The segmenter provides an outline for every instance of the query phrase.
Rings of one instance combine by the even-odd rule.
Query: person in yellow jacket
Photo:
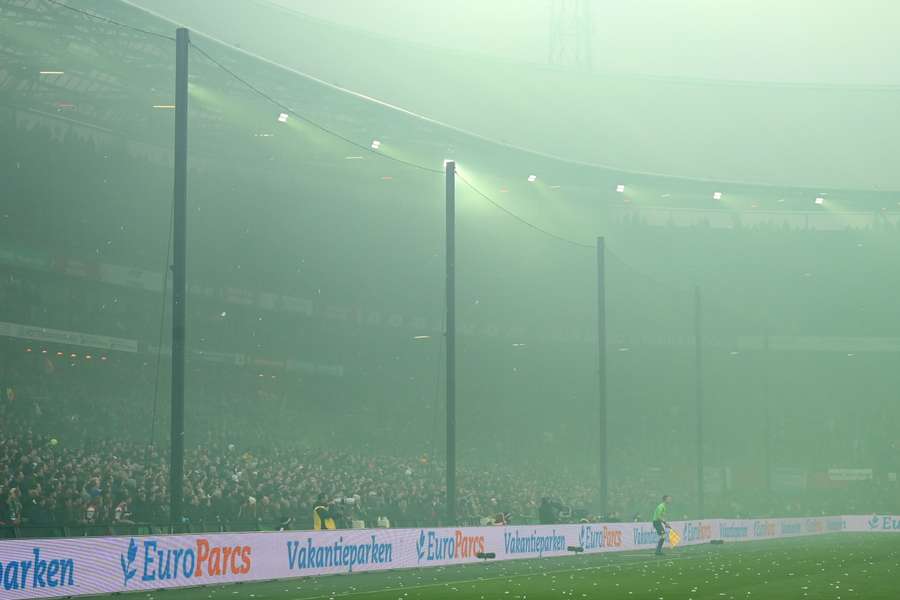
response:
[[[321,497],[315,504],[313,511],[313,526],[314,530],[335,530],[336,528],[335,520],[331,515],[328,504],[323,497]]]

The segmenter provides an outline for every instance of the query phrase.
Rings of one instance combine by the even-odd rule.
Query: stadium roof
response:
[[[265,121],[289,106],[292,112],[366,149],[373,139],[387,140],[395,157],[437,170],[445,157],[517,180],[538,171],[544,180],[582,190],[601,189],[606,196],[623,184],[646,202],[682,207],[706,206],[717,191],[738,199],[748,208],[809,209],[814,198],[830,194],[855,209],[896,209],[895,195],[883,191],[900,188],[896,173],[871,157],[900,140],[890,132],[891,121],[877,119],[892,110],[899,93],[895,88],[754,87],[612,77],[586,87],[579,74],[500,62],[489,64],[480,57],[477,88],[461,83],[477,65],[436,50],[411,52],[401,41],[374,45],[345,29],[255,3],[231,3],[231,20],[249,16],[279,29],[246,27],[226,31],[233,44],[220,41],[213,21],[195,23],[214,40],[195,33],[194,43],[232,73],[228,74],[195,54],[192,82],[196,95],[207,92],[206,101],[192,104],[192,129],[206,131],[212,141],[223,120],[246,128],[247,135],[259,135],[260,114],[228,115],[227,104],[239,112],[242,101],[256,113],[266,105]],[[59,0],[14,0],[0,10],[4,66],[0,70],[0,96],[4,105],[50,118],[64,120],[167,148],[171,145],[170,118],[164,115],[171,104],[174,73],[173,22],[125,3],[92,1],[70,6]],[[716,136],[706,139],[679,118],[678,108],[700,102],[710,106],[738,99],[747,110],[770,111],[773,103],[792,108],[776,115],[789,122],[802,115],[805,121],[777,131],[738,113],[705,110],[708,131],[719,117]],[[816,136],[842,137],[822,123],[838,126],[848,111],[865,119],[870,151],[850,152]],[[358,73],[369,72],[379,86],[354,93],[304,73],[309,61],[289,58],[306,56],[313,45],[317,57],[331,55],[318,69],[335,69],[323,79],[366,83]],[[668,156],[664,175],[604,166],[599,161],[614,154],[618,163],[650,165],[659,157]],[[626,111],[661,95],[670,100],[652,110]],[[794,127],[803,131],[810,153],[797,152]],[[181,20],[177,4],[156,1],[153,5]],[[355,45],[352,61],[334,60],[342,47]],[[392,100],[392,106],[372,99],[367,92]],[[209,152],[227,152],[227,147],[212,142]],[[634,120],[644,120],[635,138]],[[507,85],[496,86],[501,70]],[[761,155],[763,139],[771,151]],[[724,169],[722,160],[739,162]],[[845,136],[848,147],[859,142]],[[814,96],[816,111],[807,110]],[[757,140],[748,148],[747,135]],[[194,1],[193,8],[211,5]],[[194,27],[195,16],[184,24]]]
[[[593,74],[487,55],[479,49],[500,43],[495,38],[521,39],[521,28],[547,30],[547,15],[520,16],[531,4],[495,2],[490,11],[473,9],[476,3],[462,3],[446,27],[464,30],[456,37],[442,36],[457,46],[439,48],[396,37],[379,35],[315,18],[303,11],[340,18],[343,13],[364,12],[372,21],[397,23],[392,29],[437,31],[443,14],[438,7],[400,8],[389,0],[325,8],[300,0],[258,0],[230,3],[227,12],[211,1],[131,0],[160,14],[240,46],[266,58],[495,141],[574,161],[636,172],[771,185],[867,189],[900,189],[899,175],[880,158],[900,151],[900,124],[894,108],[900,98],[900,82],[889,74],[893,44],[865,33],[878,29],[878,13],[887,18],[895,8],[883,3],[869,17],[853,17],[853,28],[833,29],[849,16],[834,7],[801,3],[806,9],[755,5],[753,18],[735,7],[685,6],[684,14],[668,14],[664,3],[644,2],[613,10],[594,36],[601,50],[618,55],[599,57]],[[639,65],[655,65],[652,75],[603,65]],[[491,39],[466,43],[468,30]],[[493,21],[482,23],[486,12],[499,13]],[[708,63],[718,65],[715,71],[696,66]]]

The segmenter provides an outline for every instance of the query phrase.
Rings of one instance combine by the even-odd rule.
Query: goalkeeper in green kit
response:
[[[662,548],[666,538],[666,529],[670,528],[669,523],[665,519],[668,507],[672,500],[672,495],[664,495],[661,502],[656,508],[654,512],[652,521],[654,528],[659,536],[659,540],[656,549],[656,555],[663,555]]]

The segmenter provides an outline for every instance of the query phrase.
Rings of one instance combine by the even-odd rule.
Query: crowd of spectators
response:
[[[288,523],[297,528],[311,528],[313,506],[324,499],[343,527],[356,521],[372,525],[386,521],[395,526],[437,525],[442,521],[444,510],[443,465],[426,457],[406,458],[284,445],[263,450],[249,450],[230,444],[221,448],[207,446],[188,449],[185,458],[185,521],[204,529],[274,527]],[[0,439],[0,522],[35,526],[145,522],[168,523],[168,456],[157,448],[134,442],[106,440],[72,447],[63,440],[25,430],[19,434],[7,432]],[[541,494],[553,489],[553,483],[502,472],[476,469],[460,469],[460,518],[463,523],[477,524],[500,513],[511,513],[518,522],[534,520]],[[576,487],[558,491],[565,495],[590,492]]]
[[[122,390],[152,388],[152,384],[140,381],[126,361],[113,359],[98,367],[68,366],[68,360],[34,352],[16,355],[4,345],[9,360],[0,369],[0,524],[34,526],[169,523],[168,449],[159,432],[148,435],[148,424],[153,417],[148,399]],[[218,421],[243,418],[241,413],[218,415],[204,414],[208,428],[217,432],[200,443],[189,444],[185,456],[184,515],[192,527],[201,529],[275,527],[285,523],[301,529],[312,526],[312,507],[323,500],[329,504],[340,525],[388,523],[395,526],[438,525],[444,517],[445,475],[443,463],[425,453],[396,453],[364,443],[355,447],[332,447],[300,435],[279,443],[266,434],[266,427],[238,426],[243,436],[228,437]],[[473,524],[509,512],[518,523],[535,520],[541,496],[561,496],[564,504],[588,507],[592,496],[591,486],[568,473],[481,466],[460,466],[458,477],[459,514],[463,522]]]
[[[188,449],[185,456],[184,523],[194,530],[312,528],[312,507],[325,502],[340,528],[364,525],[419,526],[442,524],[444,512],[444,464],[427,456],[403,457],[344,449],[306,447],[299,443],[269,444],[254,447],[232,444],[206,444]],[[40,415],[37,405],[24,418],[15,403],[23,400],[6,392],[0,405],[0,418],[4,424],[0,438],[0,525],[44,527],[64,525],[79,528],[140,523],[168,523],[168,456],[166,451],[143,442],[108,436],[104,439],[74,441],[29,429]],[[536,522],[542,497],[551,496],[560,509],[560,520],[595,519],[594,486],[565,474],[555,477],[516,468],[476,468],[461,466],[459,470],[459,522],[470,525],[493,522],[498,514],[514,523]],[[611,511],[606,520],[645,520],[657,491],[650,481],[634,476],[629,483],[618,482],[611,488]],[[817,513],[827,510],[825,503],[814,506],[799,499],[779,504],[769,513],[754,506],[754,498],[736,496],[719,498],[714,510],[725,516],[756,516]],[[688,491],[676,491],[682,508],[694,502]],[[857,507],[844,498],[848,508],[864,509],[870,489]],[[690,511],[675,508],[679,516]]]

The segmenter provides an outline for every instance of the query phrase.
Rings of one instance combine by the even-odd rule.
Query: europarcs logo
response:
[[[900,517],[890,516],[885,516],[873,515],[867,523],[870,530],[879,530],[883,531],[896,530],[900,530]]]
[[[217,577],[250,573],[252,548],[244,545],[230,546],[222,546],[211,544],[207,538],[198,538],[193,544],[183,547],[160,549],[158,539],[142,539],[140,545],[135,539],[131,538],[127,551],[119,556],[124,586],[128,586],[129,582],[137,577],[143,582],[165,581],[198,577]]]
[[[623,544],[623,535],[622,530],[606,526],[582,525],[579,532],[579,544],[585,551],[598,549],[608,547],[621,547]]]
[[[465,535],[463,531],[457,529],[452,535],[442,535],[438,532],[433,530],[421,530],[416,543],[416,549],[418,562],[425,562],[474,558],[477,554],[485,552],[485,539],[483,535]]]

